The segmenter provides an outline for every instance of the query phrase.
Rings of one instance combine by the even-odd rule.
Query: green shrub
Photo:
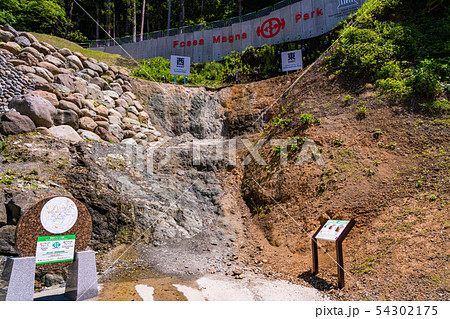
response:
[[[411,86],[413,90],[414,94],[421,96],[428,97],[433,97],[443,92],[440,83],[441,76],[440,78],[439,72],[440,68],[437,62],[433,59],[430,60],[426,59],[421,61],[416,70],[413,71],[411,79]]]
[[[433,114],[446,114],[450,113],[450,103],[447,99],[443,99],[441,100],[437,100],[431,103],[424,103],[419,105],[422,107],[422,111]]]

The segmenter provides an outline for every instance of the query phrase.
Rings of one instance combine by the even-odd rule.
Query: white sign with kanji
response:
[[[171,72],[169,72],[173,75],[178,75],[189,76],[190,74],[190,57],[188,57],[172,55],[171,58]]]
[[[282,72],[298,70],[303,68],[302,55],[302,51],[300,50],[296,50],[292,51],[284,52],[281,53],[282,61]]]

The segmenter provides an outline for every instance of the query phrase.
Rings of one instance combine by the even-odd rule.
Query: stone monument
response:
[[[19,257],[8,258],[2,277],[9,282],[6,300],[14,300],[29,301],[33,300],[35,269],[50,271],[69,266],[65,296],[72,300],[83,300],[98,296],[98,288],[96,270],[95,255],[93,251],[85,250],[90,240],[92,231],[92,223],[90,215],[85,206],[76,199],[65,196],[53,196],[41,200],[25,212],[19,221],[16,230],[16,247]]]

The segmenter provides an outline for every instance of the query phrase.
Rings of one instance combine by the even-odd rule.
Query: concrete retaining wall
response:
[[[234,51],[242,52],[249,47],[259,47],[265,44],[276,44],[319,36],[333,29],[339,22],[358,10],[366,0],[303,0],[271,12],[269,15],[244,22],[235,23],[230,26],[158,38],[135,43],[130,43],[119,46],[102,47],[92,49],[139,59],[147,59],[160,56],[169,59],[171,55],[190,56],[193,63],[200,63],[220,60]]]

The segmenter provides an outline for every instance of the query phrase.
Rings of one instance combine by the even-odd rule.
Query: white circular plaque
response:
[[[72,228],[76,221],[78,217],[78,210],[76,205],[71,199],[64,197],[56,197],[47,202],[44,206],[41,211],[40,218],[41,223],[45,230],[49,231],[50,233],[57,234],[63,233],[67,231]]]

